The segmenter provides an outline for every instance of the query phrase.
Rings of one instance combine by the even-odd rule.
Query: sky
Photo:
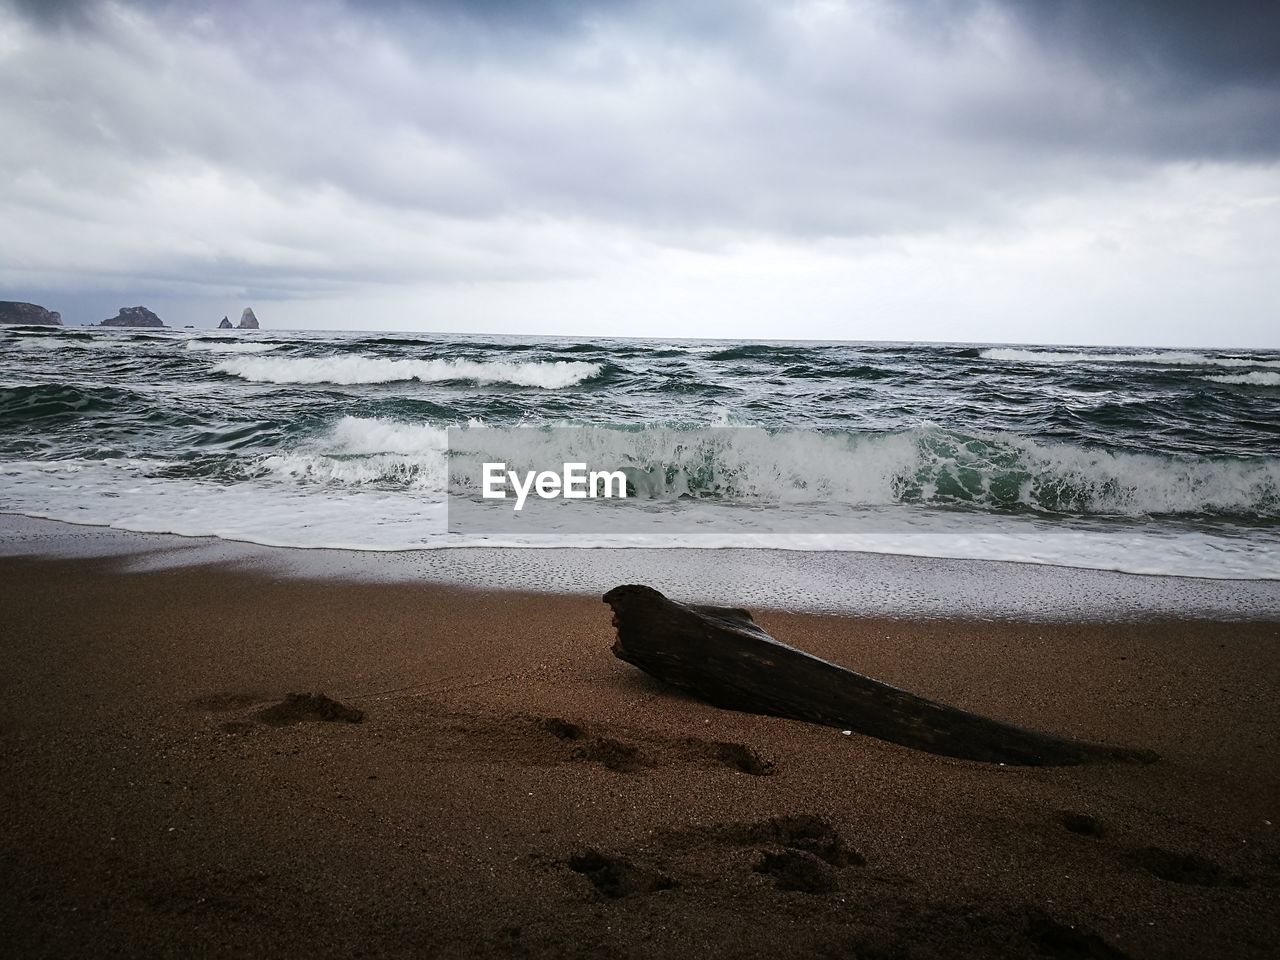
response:
[[[588,335],[1280,347],[1280,6],[1268,0],[1038,0],[591,2],[584,0],[377,0],[373,2],[0,0],[0,298],[38,302],[73,323],[98,322],[124,305],[147,304],[171,325],[211,326],[251,305],[265,327]]]

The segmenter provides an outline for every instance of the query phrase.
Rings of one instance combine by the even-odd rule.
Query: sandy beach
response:
[[[1280,626],[1273,622],[1000,623],[856,618],[758,611],[757,621],[785,642],[921,694],[1034,728],[1158,750],[1158,764],[1021,769],[946,759],[833,729],[715,709],[669,691],[611,655],[610,610],[596,598],[292,577],[219,565],[133,572],[113,559],[0,559],[3,863],[0,915],[13,956],[281,956],[1266,957],[1279,933],[1280,801]],[[281,704],[291,694],[323,692],[357,713],[323,721]]]
[[[420,0],[0,0],[0,900],[2,960],[1280,960],[1280,1],[785,0],[781,3]]]

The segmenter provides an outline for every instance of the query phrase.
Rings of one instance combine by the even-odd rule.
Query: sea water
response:
[[[753,548],[846,551],[1015,561],[1141,573],[1241,579],[1280,579],[1280,352],[945,344],[598,340],[353,332],[117,330],[0,327],[0,511],[72,522],[284,546],[386,551],[460,546]],[[450,474],[448,428],[525,427],[543,453],[567,425],[595,427],[598,451],[625,460],[633,474],[651,478],[630,506],[659,519],[646,534],[614,532],[608,523],[566,536],[449,533],[446,513]],[[759,427],[738,433],[705,427]]]

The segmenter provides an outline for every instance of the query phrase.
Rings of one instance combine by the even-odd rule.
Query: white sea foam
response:
[[[267,352],[277,349],[282,344],[246,342],[223,342],[208,340],[192,339],[187,342],[186,349],[192,351],[226,354],[250,354]]]
[[[443,454],[427,457],[392,454],[375,454],[357,458],[346,458],[314,453],[289,453],[265,456],[259,463],[262,473],[275,478],[345,487],[381,486],[399,490],[411,490],[443,495],[447,481]]]
[[[1280,550],[1265,532],[1230,535],[1143,523],[1115,531],[1083,530],[1033,517],[918,515],[908,531],[844,535],[823,530],[820,523],[790,535],[755,535],[730,531],[690,537],[703,504],[692,504],[689,513],[659,514],[659,527],[653,534],[638,536],[602,532],[592,537],[464,536],[447,533],[445,501],[413,490],[335,489],[317,497],[304,485],[270,477],[229,485],[157,477],[165,462],[141,460],[10,461],[0,466],[0,511],[141,532],[168,533],[289,547],[325,547],[364,551],[432,550],[459,546],[686,548],[744,547],[791,551],[849,551],[934,557],[969,558],[1178,576],[1280,581]],[[771,558],[768,568],[785,573],[791,563]],[[820,601],[831,605],[838,597],[834,592],[818,590]]]
[[[216,364],[214,369],[249,381],[286,384],[311,384],[328,383],[346,385],[413,381],[428,382],[469,381],[481,384],[501,383],[550,389],[574,386],[600,374],[602,367],[598,364],[575,361],[544,361],[522,362],[495,361],[390,359],[357,355],[313,358],[259,358],[229,359]]]
[[[298,481],[343,486],[381,485],[443,495],[447,487],[447,430],[427,424],[416,424],[384,419],[345,416],[330,431],[292,451],[263,457],[258,465],[266,475]]]
[[[596,468],[623,469],[637,498],[650,501],[698,500],[726,505],[795,507],[797,518],[811,505],[860,508],[904,505],[1027,508],[1040,513],[1135,517],[1158,515],[1280,515],[1280,458],[1180,458],[1042,442],[1011,434],[958,435],[932,427],[894,433],[858,435],[750,429],[689,431],[661,425],[640,430],[523,428],[486,429],[474,422],[455,436],[454,460],[450,462],[446,429],[430,424],[347,416],[324,433],[292,449],[259,460],[260,472],[295,481],[357,486],[378,485],[444,494],[450,481],[478,490],[481,479],[467,472],[485,460],[503,460],[512,470],[557,469],[563,462],[584,461]]]
[[[454,436],[460,453],[475,452],[470,461],[480,463],[482,451],[506,462],[509,469],[520,471],[557,467],[565,461],[586,461],[594,468],[623,469],[639,498],[673,500],[684,497],[748,503],[805,503],[828,502],[849,505],[894,503],[896,479],[915,470],[919,458],[915,438],[909,433],[856,436],[795,431],[771,433],[758,429],[724,429],[692,431],[664,426],[652,426],[639,430],[583,428],[559,429],[506,428],[471,431]],[[455,479],[478,489],[479,477],[457,476],[459,465],[454,465]]]
[[[1005,361],[1051,364],[1096,363],[1130,363],[1152,365],[1243,367],[1280,367],[1280,360],[1245,357],[1221,357],[1182,351],[1171,351],[1136,353],[1093,353],[1005,348],[993,348],[981,352],[980,356],[985,359]]]
[[[641,499],[621,509],[644,512],[653,524],[637,535],[607,516],[589,530],[549,536],[526,532],[462,535],[446,530],[445,492],[458,465],[449,458],[448,432],[438,424],[348,415],[289,450],[252,460],[247,477],[234,483],[170,477],[165,460],[80,460],[12,462],[0,465],[0,510],[144,532],[168,532],[284,546],[387,550],[431,549],[469,545],[627,547],[759,547],[767,549],[849,551],[1000,560],[1187,576],[1280,580],[1280,551],[1265,530],[1208,531],[1193,523],[1145,520],[1144,513],[1197,515],[1211,511],[1277,515],[1280,468],[1278,459],[1180,459],[1037,442],[1004,433],[965,438],[934,428],[867,436],[750,430],[686,431],[665,427],[625,430],[522,429],[501,449],[513,467],[546,459],[588,461],[599,467],[621,457]],[[1104,519],[944,509],[957,478],[965,478],[974,504],[1009,496],[1042,512],[1049,501],[1085,514],[1129,515],[1123,529]],[[455,439],[455,449],[482,448],[494,432],[474,422]]]
[[[439,455],[446,449],[448,440],[447,429],[424,423],[412,423],[388,419],[346,416],[337,422],[321,442],[327,449],[346,454],[369,454],[390,453],[416,455]]]
[[[1215,382],[1227,384],[1239,384],[1263,386],[1280,386],[1280,373],[1255,371],[1246,374],[1234,375],[1213,376],[1205,377],[1204,379]]]
[[[36,338],[26,338],[17,342],[25,349],[54,351],[58,350],[109,351],[136,351],[137,347],[125,340],[109,335],[102,335],[87,339],[75,336],[46,335]]]
[[[571,433],[533,429],[497,431],[502,441],[484,447],[501,453],[512,470],[544,469],[563,460],[585,460],[594,466],[624,470],[640,498],[670,500],[685,497],[745,504],[833,504],[858,507],[909,503],[1007,508],[1021,506],[1040,512],[1114,516],[1229,514],[1280,515],[1280,458],[1177,458],[1036,441],[1012,434],[959,435],[932,428],[877,435],[822,434],[805,431],[769,433],[762,430],[686,431],[658,426],[640,431],[592,430]],[[477,444],[486,444],[484,432],[475,434]],[[478,478],[467,477],[468,486],[478,486]]]

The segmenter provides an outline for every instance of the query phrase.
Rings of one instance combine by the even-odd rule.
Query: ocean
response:
[[[134,330],[0,327],[0,511],[69,522],[292,547],[329,547],[363,551],[428,550],[458,546],[751,548],[844,551],[998,560],[1171,576],[1280,580],[1280,352],[948,344],[586,339],[358,332]],[[606,523],[586,535],[448,532],[449,428],[524,427],[545,446],[558,442],[552,428],[587,424],[618,440],[614,454],[646,482],[633,508],[671,522],[642,534],[619,532]],[[755,431],[706,431],[738,425]]]

